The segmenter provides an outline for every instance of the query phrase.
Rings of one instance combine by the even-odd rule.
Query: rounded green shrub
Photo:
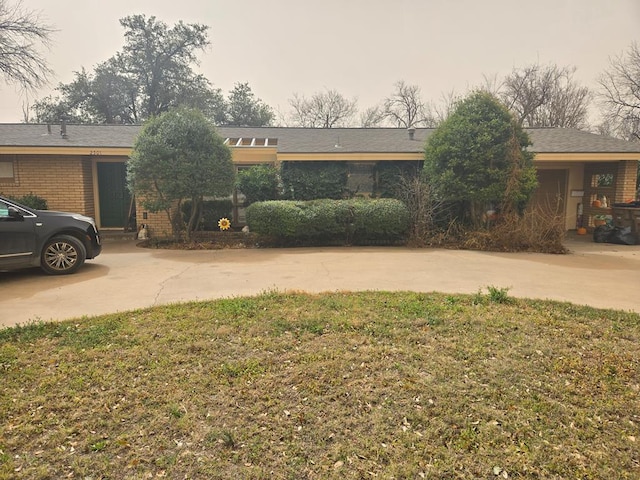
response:
[[[260,235],[276,237],[297,237],[305,220],[299,207],[292,201],[275,200],[275,201],[256,202],[247,207],[246,212],[246,221],[251,231]]]
[[[354,218],[354,241],[363,240],[390,240],[402,237],[406,235],[409,229],[410,223],[410,214],[405,204],[398,200],[386,198],[373,201],[354,201],[353,204],[355,209]]]
[[[325,199],[306,202],[282,201],[256,202],[246,209],[246,217],[250,230],[259,235],[292,240],[306,244],[345,244],[377,242],[395,242],[405,237],[409,229],[410,217],[407,207],[400,201],[393,199],[367,200],[363,199],[341,200],[330,200]]]

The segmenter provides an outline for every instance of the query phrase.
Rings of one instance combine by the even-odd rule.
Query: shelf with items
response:
[[[611,208],[615,198],[615,177],[616,173],[615,166],[610,164],[597,164],[585,167],[585,173],[583,215],[583,226],[588,227],[595,227],[607,223],[612,223],[613,218]]]
[[[612,223],[612,209],[608,207],[607,208],[601,207],[588,206],[584,206],[583,209],[584,227],[593,227],[607,223]]]

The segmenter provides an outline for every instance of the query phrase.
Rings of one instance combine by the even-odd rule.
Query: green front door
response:
[[[122,228],[127,226],[131,199],[129,192],[126,185],[126,167],[125,163],[98,162],[97,165],[98,185],[100,212],[100,228]]]

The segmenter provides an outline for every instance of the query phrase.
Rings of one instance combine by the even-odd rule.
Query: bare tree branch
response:
[[[414,127],[425,127],[434,126],[435,122],[429,110],[421,98],[420,88],[415,85],[408,85],[402,80],[395,84],[396,91],[389,97],[384,100],[384,111],[386,118],[390,120],[395,126],[407,128]]]
[[[640,140],[640,49],[634,41],[626,53],[610,59],[610,69],[602,74],[598,82],[600,87],[598,94],[599,99],[604,111],[604,120],[601,129],[607,130],[610,134],[628,139]]]
[[[385,113],[383,107],[379,106],[374,106],[366,109],[360,115],[360,126],[364,128],[368,128],[379,127],[383,126],[385,122]]]
[[[294,93],[293,98],[288,101],[293,110],[290,115],[291,118],[289,123],[295,126],[311,128],[328,128],[352,126],[355,115],[357,111],[357,99],[350,100],[335,90],[327,90],[324,92],[315,93],[311,98],[307,98]]]
[[[493,90],[509,110],[513,112],[521,125],[529,127],[546,127],[587,128],[588,106],[592,96],[588,88],[577,85],[572,78],[576,69],[565,67],[561,68],[556,65],[542,66],[535,64],[514,70],[498,85],[495,80],[491,81],[486,79],[488,91]]]
[[[16,83],[26,90],[33,90],[44,85],[52,72],[48,66],[45,58],[38,50],[39,44],[46,47],[50,46],[50,37],[54,30],[49,26],[43,23],[36,12],[23,9],[21,0],[10,6],[6,0],[0,0],[0,70],[8,83]]]
[[[436,125],[439,125],[446,120],[449,116],[455,109],[458,102],[462,100],[462,97],[453,90],[442,94],[440,102],[433,107],[433,119]]]

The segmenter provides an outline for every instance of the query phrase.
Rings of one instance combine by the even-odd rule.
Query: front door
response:
[[[98,162],[97,167],[100,220],[100,228],[123,228],[128,225],[131,197],[126,185],[126,164],[118,162]]]

